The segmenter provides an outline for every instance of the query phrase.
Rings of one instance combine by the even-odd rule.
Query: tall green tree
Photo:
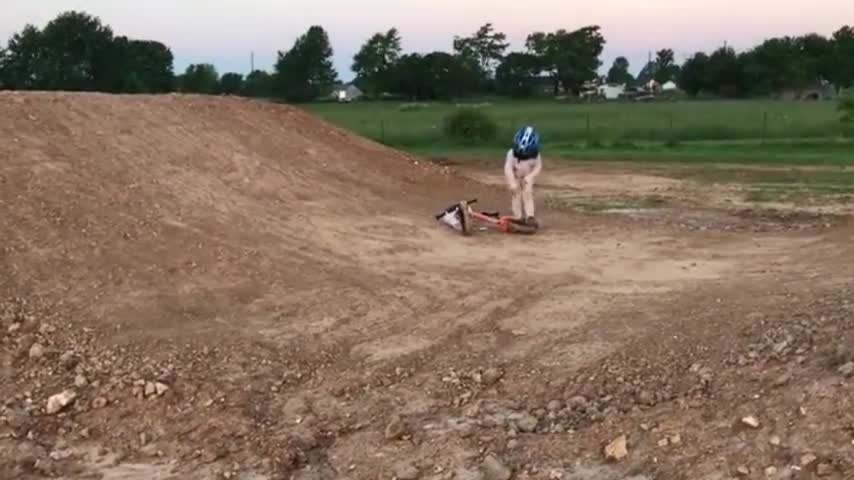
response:
[[[833,68],[831,68],[830,78],[838,87],[847,88],[854,86],[854,28],[846,25],[842,27],[833,34],[832,39],[832,48]]]
[[[824,80],[830,80],[833,75],[834,63],[835,63],[833,43],[831,39],[815,33],[805,35],[801,36],[796,39],[796,44],[803,59],[802,61],[805,69],[808,73],[809,81],[812,85]]]
[[[743,53],[740,57],[745,84],[751,94],[765,95],[778,93],[790,88],[802,88],[816,80],[817,72],[811,72],[809,63],[797,40],[791,37],[769,39],[747,52]]]
[[[536,56],[529,53],[514,52],[507,55],[496,70],[496,82],[499,93],[516,97],[524,97],[534,95],[536,87],[535,82],[540,73],[540,61]]]
[[[9,40],[6,48],[0,56],[0,78],[6,88],[19,90],[42,88],[48,83],[44,80],[45,68],[41,32],[37,27],[28,24],[19,32],[14,34]]]
[[[605,38],[601,35],[599,26],[588,26],[571,32],[562,29],[552,33],[535,32],[528,37],[526,45],[530,52],[538,57],[544,71],[549,72],[555,81],[555,93],[559,82],[565,90],[578,94],[581,90],[584,83],[598,78],[597,70],[601,65],[600,57],[605,44]]]
[[[557,53],[557,69],[562,84],[567,91],[571,91],[577,95],[581,90],[584,83],[598,78],[597,70],[601,65],[600,56],[604,48],[605,40],[601,34],[599,26],[588,26],[572,32],[566,33],[562,31],[557,32],[554,40]]]
[[[279,52],[279,57],[275,67],[274,81],[276,92],[283,97],[290,101],[300,102],[313,100],[329,92],[337,79],[337,73],[332,64],[333,51],[326,31],[320,26],[310,26],[307,32],[298,38],[291,49],[285,53]]]
[[[672,49],[662,49],[657,52],[654,68],[654,78],[659,84],[663,84],[669,81],[674,80],[678,77],[679,67],[675,62],[675,57]]]
[[[708,67],[709,59],[708,55],[703,52],[698,52],[685,61],[680,71],[678,82],[679,87],[690,95],[695,96],[701,92],[709,90],[711,86],[708,82]]]
[[[432,52],[426,55],[415,54],[403,55],[396,66],[394,76],[395,81],[394,92],[415,100],[445,100],[467,96],[474,92],[478,86],[479,77],[476,68],[456,55],[445,52]]]
[[[180,91],[188,93],[211,94],[216,93],[219,85],[219,75],[215,67],[211,64],[192,64],[187,67],[184,74],[181,76],[180,85]]]
[[[52,20],[41,31],[30,24],[10,39],[1,67],[7,84],[15,88],[57,90],[94,90],[110,83],[113,37],[113,31],[96,17],[80,12],[70,11],[62,13]]]
[[[626,57],[620,56],[615,59],[607,74],[606,81],[611,84],[622,84],[629,85],[634,82],[634,78],[630,72],[629,73],[630,63]]]
[[[384,33],[377,33],[370,38],[366,42],[355,55],[353,60],[352,69],[356,74],[355,82],[358,87],[370,95],[377,95],[391,86],[394,67],[401,55],[401,38],[397,29],[393,28]]]
[[[558,95],[560,87],[560,79],[557,66],[557,50],[554,44],[554,34],[543,32],[535,32],[527,36],[525,45],[529,54],[533,55],[537,59],[538,65],[542,73],[546,73],[552,80],[553,94]]]
[[[231,72],[225,74],[219,79],[219,83],[217,91],[222,94],[235,95],[242,93],[244,80],[243,75]]]
[[[109,61],[104,68],[104,78],[99,82],[98,89],[113,92],[150,93],[161,93],[173,91],[175,87],[175,77],[173,69],[173,55],[170,49],[160,42],[147,40],[135,40],[123,36],[114,38],[112,46],[108,51]]]
[[[734,50],[730,47],[724,46],[714,51],[709,58],[707,66],[707,84],[711,86],[713,90],[723,96],[730,97],[742,97],[748,90],[745,85],[744,64]]]
[[[408,54],[402,56],[395,65],[392,77],[392,92],[402,95],[411,100],[416,100],[427,99],[431,96],[429,92],[431,87],[427,78],[427,65],[421,54],[416,53]]]
[[[254,97],[260,97],[265,98],[273,96],[274,88],[274,80],[271,74],[262,70],[255,70],[248,75],[243,83],[243,95]]]
[[[5,88],[57,90],[95,90],[111,92],[162,92],[172,90],[174,86],[173,59],[171,51],[162,43],[144,40],[133,40],[123,36],[116,37],[108,26],[103,25],[98,18],[81,12],[70,11],[62,13],[52,20],[41,30],[31,25],[26,25],[21,32],[15,33],[10,39],[6,50],[0,57],[0,77]]]
[[[491,77],[502,60],[509,44],[506,40],[506,34],[495,31],[492,23],[486,23],[477,30],[473,35],[466,37],[455,36],[453,42],[454,51],[465,61],[470,62],[477,67],[480,73],[486,78]]]

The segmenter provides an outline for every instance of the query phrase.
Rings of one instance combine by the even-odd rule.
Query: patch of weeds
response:
[[[792,192],[787,190],[775,188],[760,188],[756,189],[753,189],[748,192],[745,197],[745,201],[753,203],[764,203],[785,201],[790,198]]]
[[[426,103],[406,103],[399,105],[398,110],[402,112],[413,112],[420,111],[426,109],[430,107],[430,105]]]
[[[614,148],[625,149],[633,149],[637,148],[637,146],[633,141],[625,139],[621,139],[614,142],[613,141],[613,146]]]
[[[638,197],[596,198],[588,198],[575,203],[574,208],[581,211],[593,213],[614,210],[638,210],[664,208],[668,205],[668,200],[664,197],[657,195],[649,195]]]

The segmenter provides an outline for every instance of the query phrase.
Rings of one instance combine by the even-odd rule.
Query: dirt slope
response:
[[[850,222],[845,218],[730,211],[698,207],[588,214],[566,207],[573,194],[613,194],[613,182],[569,185],[580,178],[550,163],[539,195],[544,229],[532,238],[483,233],[465,239],[437,227],[431,216],[436,209],[462,197],[479,196],[487,208],[506,209],[501,191],[340,131],[294,108],[240,99],[184,96],[115,96],[88,94],[2,93],[0,108],[0,478],[479,479],[714,479],[740,476],[783,478],[842,478],[854,468],[851,409],[854,339],[850,334],[854,261]],[[625,433],[629,455],[607,464],[601,446]],[[756,416],[760,426],[744,428],[741,417]]]
[[[294,302],[300,292],[318,289],[313,295],[341,295],[324,287],[333,278],[348,278],[344,270],[356,268],[375,249],[388,248],[371,239],[380,234],[411,234],[410,218],[429,225],[431,212],[467,192],[462,181],[408,157],[333,128],[294,108],[244,100],[178,96],[146,97],[116,97],[104,95],[5,94],[0,97],[0,157],[2,164],[0,199],[4,214],[0,220],[7,256],[5,281],[40,294],[60,292],[67,308],[81,308],[97,319],[143,329],[146,334],[159,330],[169,336],[192,332],[196,321],[218,317],[239,331],[254,319],[245,309],[261,312]]]

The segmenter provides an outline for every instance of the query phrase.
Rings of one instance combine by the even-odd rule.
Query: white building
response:
[[[334,94],[335,98],[340,102],[349,102],[362,96],[362,92],[359,88],[352,84],[348,84],[339,87],[335,89]]]
[[[678,90],[678,87],[676,83],[671,80],[665,83],[661,86],[661,90],[665,92]]]
[[[614,100],[619,98],[625,93],[626,89],[626,84],[606,84],[599,87],[599,95],[604,98],[608,100]]]

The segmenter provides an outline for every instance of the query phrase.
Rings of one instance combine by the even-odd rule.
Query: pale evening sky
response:
[[[41,27],[63,10],[81,10],[97,16],[117,33],[134,38],[159,40],[172,48],[177,73],[190,63],[211,62],[221,71],[249,72],[250,52],[254,51],[256,68],[271,69],[277,50],[287,50],[311,24],[321,24],[329,34],[335,54],[334,63],[342,79],[351,79],[351,57],[371,34],[394,26],[400,30],[405,51],[451,50],[453,34],[468,35],[488,21],[507,34],[512,48],[521,48],[528,33],[538,30],[572,29],[598,23],[607,41],[602,59],[605,71],[616,56],[628,56],[634,73],[643,65],[648,51],[672,47],[679,62],[696,50],[711,51],[725,41],[737,49],[747,48],[770,36],[816,32],[827,36],[846,22],[854,24],[854,0],[814,0],[808,3],[780,0],[605,0],[597,2],[574,0],[527,0],[523,2],[490,0],[73,0],[0,0],[0,45],[28,22]]]

